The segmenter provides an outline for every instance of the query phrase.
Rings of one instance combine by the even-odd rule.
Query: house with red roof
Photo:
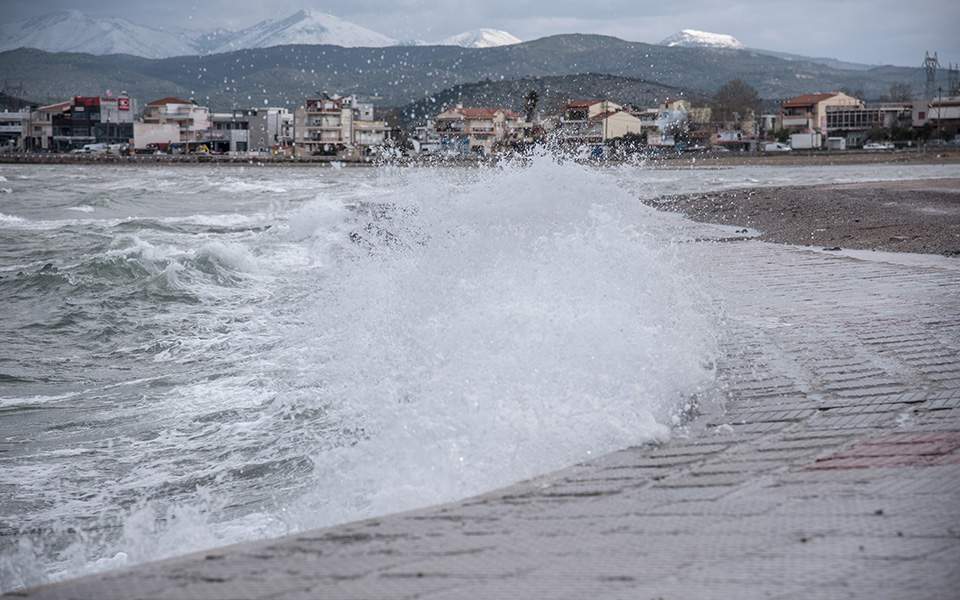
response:
[[[781,105],[780,118],[782,128],[792,133],[827,133],[827,107],[864,107],[864,101],[841,92],[828,92],[826,93],[807,94],[784,100]]]

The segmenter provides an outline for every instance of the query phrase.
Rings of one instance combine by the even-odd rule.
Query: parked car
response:
[[[895,146],[891,143],[883,142],[872,142],[863,145],[863,150],[868,151],[875,151],[894,150]]]
[[[104,143],[96,143],[92,144],[87,144],[82,147],[82,153],[95,154],[100,154],[107,153],[109,149],[108,145]]]
[[[764,152],[789,152],[793,150],[789,145],[782,143],[778,142],[776,143],[769,143],[764,146]]]

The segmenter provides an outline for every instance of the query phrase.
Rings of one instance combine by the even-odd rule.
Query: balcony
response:
[[[248,130],[213,130],[207,136],[209,140],[214,141],[246,142],[248,142]]]
[[[813,119],[807,116],[790,116],[784,115],[782,118],[783,127],[811,127],[813,123]]]

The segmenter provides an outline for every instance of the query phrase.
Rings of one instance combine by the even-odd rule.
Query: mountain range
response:
[[[348,47],[383,47],[401,45],[428,45],[427,42],[402,42],[329,14],[306,10],[302,10],[286,17],[266,20],[240,31],[220,30],[197,32],[182,30],[167,30],[140,25],[118,18],[94,18],[76,10],[65,10],[38,17],[0,24],[0,50],[32,48],[53,52],[78,52],[96,55],[125,54],[147,58],[165,58],[177,56],[223,53],[238,50],[297,44],[318,44]],[[520,43],[519,39],[507,32],[491,29],[477,29],[446,38],[436,44],[480,48]]]
[[[215,54],[149,59],[126,55],[100,56],[21,49],[0,53],[0,80],[22,83],[25,96],[38,101],[54,100],[76,94],[101,94],[108,90],[128,92],[141,102],[172,95],[190,98],[217,109],[270,105],[295,106],[317,91],[346,94],[357,93],[374,96],[378,105],[400,107],[458,85],[484,81],[502,81],[596,73],[656,82],[692,92],[711,93],[729,80],[742,79],[757,89],[763,98],[779,98],[825,90],[861,90],[868,99],[886,94],[893,83],[905,83],[920,91],[924,87],[921,69],[902,67],[877,67],[860,70],[842,69],[806,60],[785,60],[759,51],[654,45],[595,35],[567,34],[494,48],[465,48],[449,46],[395,46],[379,48],[347,48],[330,45],[288,45]],[[589,89],[580,95],[594,95]]]

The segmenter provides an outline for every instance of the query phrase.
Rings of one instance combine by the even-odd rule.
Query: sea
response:
[[[880,165],[797,167],[668,168],[642,163],[600,168],[546,155],[474,168],[440,166],[356,168],[264,166],[0,165],[0,592],[240,542],[261,539],[464,498],[619,449],[675,436],[698,405],[716,394],[715,375],[724,329],[722,301],[712,293],[710,264],[689,251],[708,227],[644,205],[640,199],[732,188],[957,176],[954,166]]]

